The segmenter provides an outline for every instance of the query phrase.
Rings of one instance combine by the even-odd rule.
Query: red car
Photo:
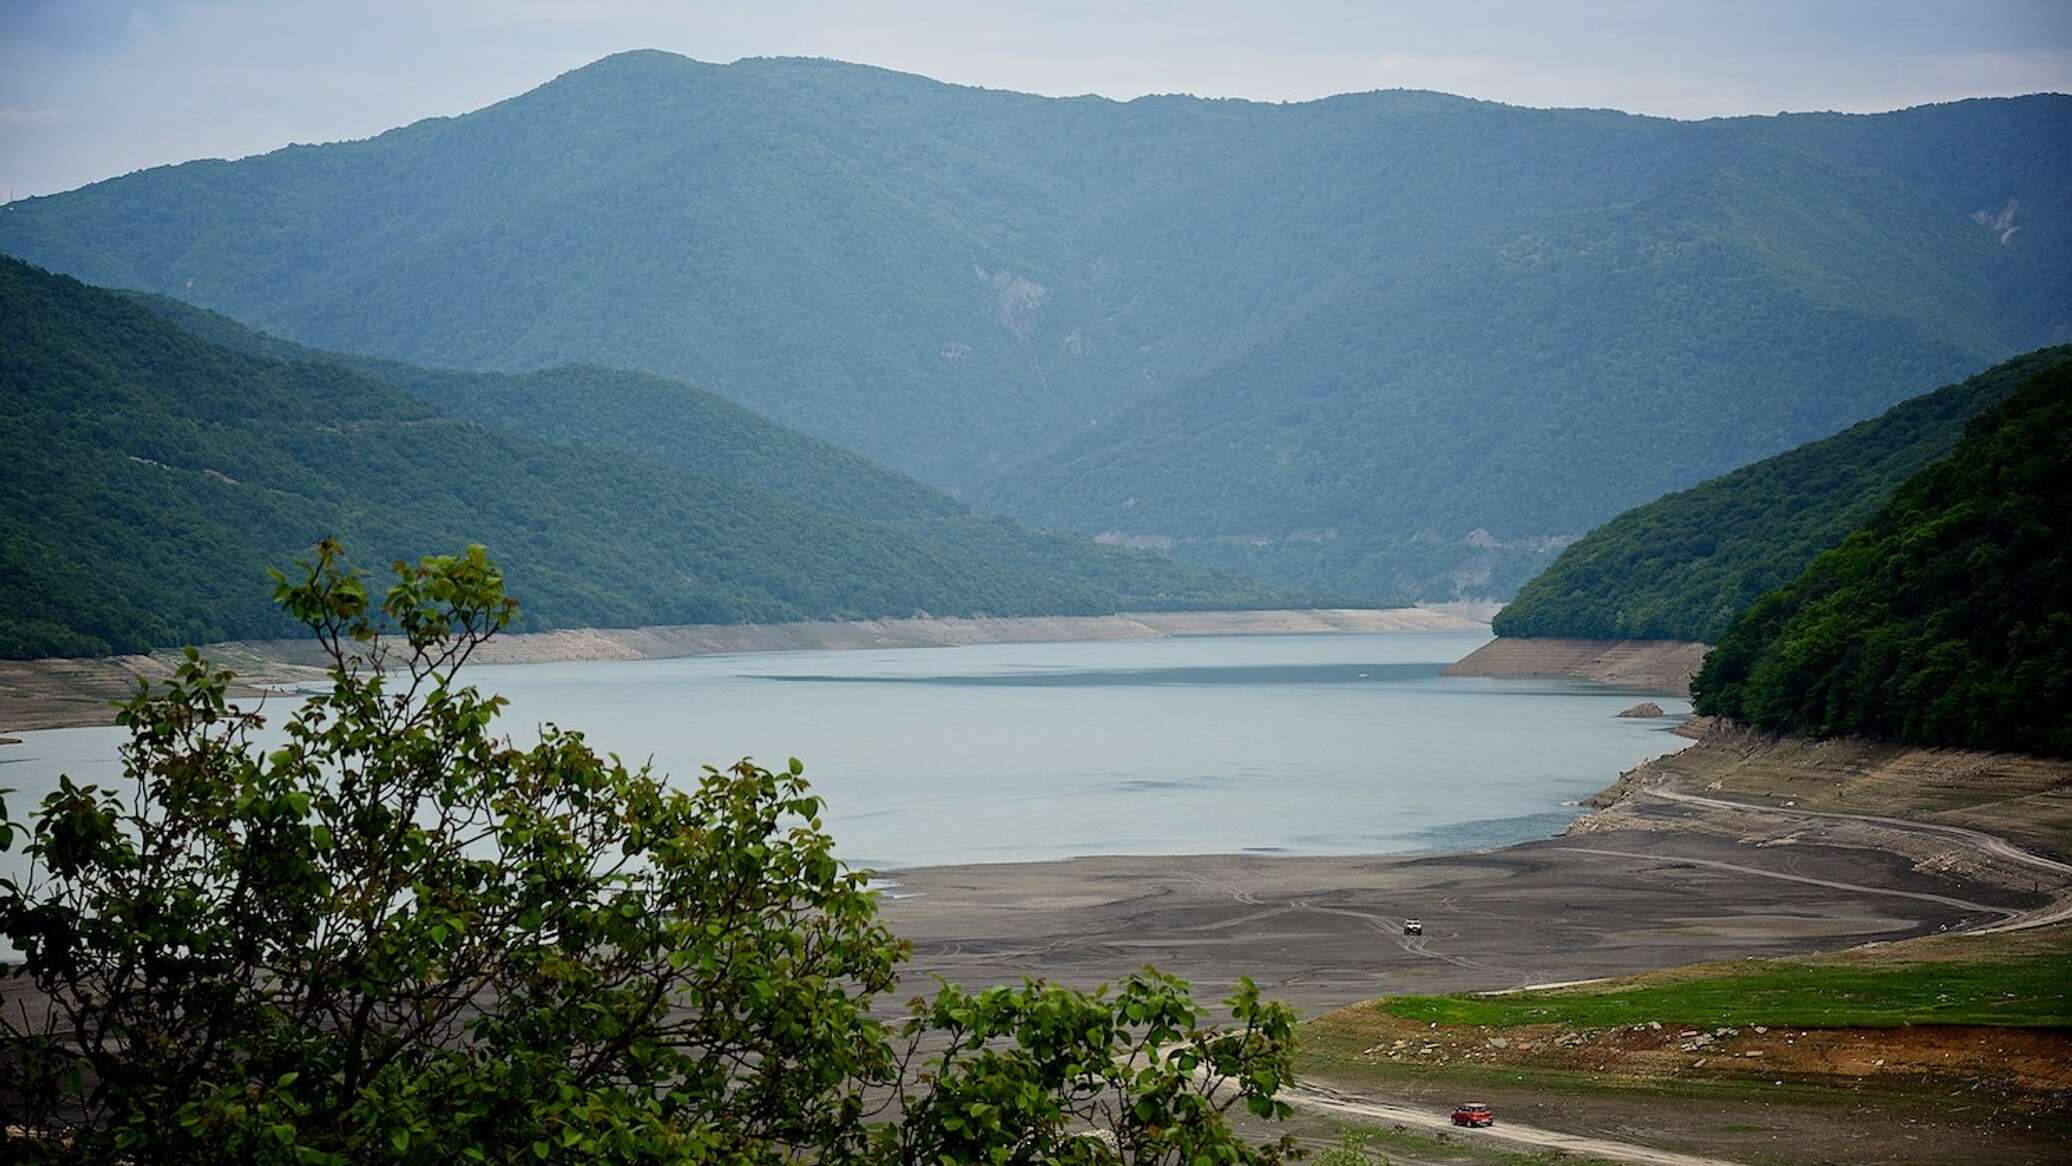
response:
[[[1452,1113],[1453,1125],[1474,1128],[1493,1126],[1494,1116],[1489,1106],[1481,1103],[1468,1103],[1458,1106]]]

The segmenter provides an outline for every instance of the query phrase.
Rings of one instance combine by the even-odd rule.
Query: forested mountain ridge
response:
[[[2061,360],[2029,378],[2019,392],[1974,420],[1955,449],[1910,479],[1864,526],[1734,620],[1693,681],[1695,708],[1767,729],[1820,736],[1861,735],[1914,744],[2072,756],[2072,362]]]
[[[1902,483],[1957,444],[1970,420],[2004,400],[2043,371],[2072,364],[2072,345],[2031,353],[1896,406],[1849,429],[1624,512],[1563,551],[1553,565],[1527,583],[1492,622],[1499,635],[1717,642],[1730,622],[1767,591],[1788,582],[1877,511]]]
[[[136,301],[179,326],[229,348],[278,360],[333,365],[367,375],[457,416],[552,440],[614,450],[695,474],[741,483],[833,515],[879,523],[922,540],[937,552],[1011,573],[1028,573],[1079,595],[1058,613],[1135,608],[1332,604],[1359,607],[1378,598],[1371,594],[1329,596],[1206,571],[1146,553],[1099,547],[1081,534],[1039,531],[1002,517],[981,518],[944,493],[845,449],[786,428],[715,395],[656,375],[587,366],[559,366],[526,373],[467,372],[315,349],[260,332],[221,315],[168,297],[143,294]],[[1050,614],[1039,606],[1014,608],[1020,614]]]
[[[430,403],[445,414],[546,437],[609,447],[709,476],[743,483],[830,513],[871,520],[920,520],[962,515],[966,509],[942,492],[836,445],[788,429],[726,399],[684,383],[650,374],[583,365],[556,366],[524,373],[471,372],[317,349],[254,330],[229,317],[165,296],[142,293],[136,301],[183,330],[230,349],[277,361],[328,364],[352,370]]]
[[[1679,122],[1598,111],[1523,109],[1426,93],[1381,92],[1284,105],[1185,98],[1055,99],[971,89],[831,61],[751,60],[718,67],[654,52],[613,56],[495,107],[352,142],[146,171],[0,212],[0,247],[98,281],[173,294],[303,342],[424,362],[512,370],[583,361],[684,377],[777,419],[1024,519],[1123,537],[1340,593],[1504,594],[1559,545],[1625,507],[1825,434],[1976,367],[2069,335],[2072,298],[2072,97],[1969,101],[1872,116],[1808,115]]]
[[[601,449],[553,442],[456,418],[338,362],[270,360],[202,341],[123,296],[0,258],[0,656],[90,655],[279,633],[287,626],[260,581],[326,534],[343,538],[361,563],[481,541],[496,550],[534,628],[954,614],[1090,613],[1135,607],[1244,606],[1280,596],[1148,555],[1125,554],[1013,528],[1005,537],[1053,551],[1037,565],[968,552],[893,522],[861,522],[744,485]],[[977,520],[954,514],[935,521],[963,528]]]

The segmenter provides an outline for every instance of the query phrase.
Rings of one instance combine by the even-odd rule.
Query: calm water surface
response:
[[[1639,695],[1568,682],[1440,677],[1439,669],[1489,639],[1482,631],[1363,635],[1269,636],[745,655],[475,668],[473,683],[511,698],[506,729],[523,737],[545,720],[584,730],[595,745],[683,776],[748,755],[773,765],[796,755],[829,805],[825,821],[850,861],[875,868],[1046,859],[1088,854],[1372,853],[1485,847],[1550,835],[1577,812],[1573,805],[1637,762],[1688,744],[1665,730],[1672,721],[1616,719]],[[109,776],[120,732],[110,728],[24,733],[24,745],[0,748],[0,779],[18,816],[65,772],[82,779]],[[1653,696],[1670,713],[1688,713],[1687,701]]]

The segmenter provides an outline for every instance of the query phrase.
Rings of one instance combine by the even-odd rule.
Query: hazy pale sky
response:
[[[762,55],[826,56],[910,71],[954,82],[1058,95],[1094,93],[1120,98],[1174,92],[1288,101],[1374,88],[1424,88],[1532,106],[1600,106],[1682,118],[1792,110],[1874,111],[1971,96],[2072,90],[2072,0],[1724,0],[1714,3],[1452,0],[1446,3],[978,2],[756,0],[735,4],[623,0],[0,0],[0,197],[53,192],[144,167],[199,157],[238,157],[292,143],[362,137],[427,116],[462,113],[526,90],[609,52],[656,47],[715,62]]]

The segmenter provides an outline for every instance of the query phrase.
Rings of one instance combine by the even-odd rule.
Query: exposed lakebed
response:
[[[543,720],[583,729],[597,746],[689,779],[703,765],[752,756],[772,765],[797,755],[828,804],[826,822],[848,860],[881,868],[1029,860],[1100,854],[1359,854],[1482,848],[1551,835],[1577,812],[1573,805],[1637,762],[1687,744],[1666,731],[1673,719],[1619,719],[1635,693],[1574,682],[1440,676],[1440,669],[1489,639],[1485,631],[1230,637],[757,654],[471,668],[472,683],[512,699],[505,729],[523,736]],[[0,781],[19,817],[65,772],[84,780],[111,775],[120,729],[34,731],[0,755]],[[1672,718],[1688,712],[1687,701],[1655,695]]]

